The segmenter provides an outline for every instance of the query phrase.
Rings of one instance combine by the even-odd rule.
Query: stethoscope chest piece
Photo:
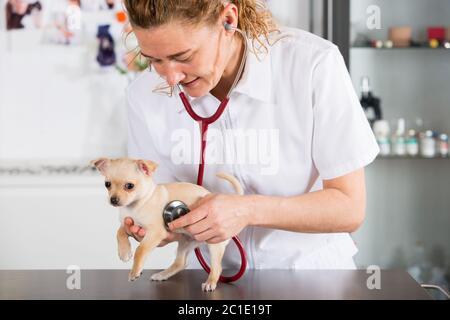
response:
[[[181,201],[177,200],[176,200],[169,202],[165,207],[163,211],[163,218],[166,228],[168,228],[168,223],[169,223],[188,213],[190,211],[186,204]]]

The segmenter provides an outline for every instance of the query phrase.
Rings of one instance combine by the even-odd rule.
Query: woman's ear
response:
[[[158,164],[152,161],[148,160],[137,160],[137,165],[139,169],[142,173],[147,176],[151,176],[156,170],[158,166]]]
[[[225,7],[220,16],[220,22],[224,27],[227,31],[234,31],[233,29],[238,27],[238,9],[236,5],[232,3],[228,3]]]
[[[90,163],[91,165],[96,167],[98,171],[104,175],[106,175],[106,170],[109,164],[109,162],[110,160],[106,158],[100,158],[90,161]]]

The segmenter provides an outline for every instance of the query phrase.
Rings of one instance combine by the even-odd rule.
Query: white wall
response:
[[[83,269],[108,269],[131,268],[131,262],[124,263],[119,260],[117,253],[117,247],[115,234],[119,224],[117,209],[108,204],[106,191],[103,185],[103,178],[99,175],[84,176],[36,177],[12,177],[0,179],[0,269],[64,269],[71,265],[77,265]],[[171,244],[163,248],[157,248],[149,257],[146,262],[146,268],[159,269],[168,267],[175,256],[176,244]],[[136,242],[131,240],[135,247]]]
[[[282,25],[299,28],[305,30],[309,30],[309,24],[310,20],[309,13],[310,7],[309,0],[267,0],[267,4],[273,15],[278,23]]]
[[[100,68],[95,60],[97,50],[96,27],[97,23],[104,23],[112,20],[112,13],[102,13],[97,16],[90,14],[84,14],[83,31],[84,39],[81,45],[66,46],[49,43],[45,41],[48,30],[44,28],[35,30],[31,29],[0,32],[0,160],[41,159],[87,159],[100,155],[121,155],[125,153],[125,109],[124,90],[129,80],[113,68]],[[118,54],[121,50],[120,34],[121,30],[118,24],[111,28],[117,39]]]

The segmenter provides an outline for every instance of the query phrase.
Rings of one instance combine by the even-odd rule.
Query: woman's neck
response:
[[[230,57],[228,63],[218,84],[209,92],[214,96],[221,101],[226,97],[228,92],[233,84],[239,70],[240,65],[241,61],[244,57],[244,53],[245,47],[243,41],[240,37],[241,36],[236,34],[234,43],[234,47],[233,53]]]

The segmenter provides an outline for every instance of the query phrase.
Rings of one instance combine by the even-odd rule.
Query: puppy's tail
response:
[[[233,187],[236,193],[240,195],[243,195],[244,193],[243,189],[241,185],[237,179],[233,176],[229,174],[221,172],[220,172],[216,174],[216,176],[227,181],[232,184]]]

